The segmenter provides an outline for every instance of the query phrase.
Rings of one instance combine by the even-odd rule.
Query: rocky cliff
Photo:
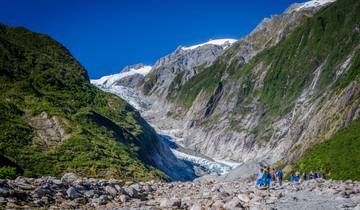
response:
[[[217,40],[211,40],[208,42],[188,47],[179,47],[172,53],[159,59],[155,64],[150,74],[145,77],[142,87],[142,92],[146,95],[150,95],[162,98],[171,97],[173,92],[175,92],[179,85],[181,85],[193,76],[197,74],[205,67],[209,65],[227,48],[233,44],[237,40],[231,39],[221,39]]]
[[[183,144],[210,156],[218,158],[227,158],[246,162],[255,160],[273,163],[283,159],[283,163],[291,163],[318,142],[329,138],[341,128],[346,126],[359,116],[359,3],[355,1],[339,1],[332,4],[323,6],[320,10],[316,7],[303,7],[296,5],[288,10],[281,16],[266,20],[247,37],[235,44],[215,60],[213,64],[184,84],[176,94],[177,112],[170,114],[180,121],[171,126],[184,126]],[[285,20],[295,20],[285,24],[280,22],[281,27],[272,25],[283,16]],[[252,47],[244,47],[246,41],[252,39],[257,41],[248,41]],[[264,48],[254,47],[258,44]]]
[[[177,143],[216,159],[225,159],[254,164],[262,163],[271,163],[291,164],[316,144],[328,139],[340,129],[347,126],[359,116],[359,2],[350,0],[314,0],[306,3],[292,5],[283,14],[264,19],[250,34],[215,54],[209,55],[209,51],[204,51],[199,47],[190,54],[180,46],[174,53],[159,60],[144,80],[139,92],[141,99],[150,102],[142,112],[142,116],[158,129],[165,131],[176,137]],[[218,46],[212,46],[211,53]],[[207,44],[200,47],[209,47]],[[201,62],[195,62],[200,58]]]

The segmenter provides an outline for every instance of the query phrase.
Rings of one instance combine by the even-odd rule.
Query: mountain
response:
[[[134,89],[148,103],[146,108],[142,110],[142,116],[156,128],[170,133],[177,138],[179,144],[215,159],[238,161],[249,170],[257,170],[259,163],[286,165],[288,170],[301,168],[311,170],[300,163],[308,162],[328,145],[335,151],[337,146],[341,146],[343,151],[350,150],[352,155],[350,162],[359,163],[359,148],[350,148],[353,144],[339,143],[336,136],[342,136],[341,131],[358,119],[360,111],[359,62],[360,3],[354,0],[314,0],[309,2],[291,5],[283,14],[266,18],[248,35],[226,47],[220,47],[216,45],[199,45],[185,49],[181,47],[169,55],[158,60],[142,83]],[[349,172],[347,176],[338,176],[341,167],[333,167],[327,168],[317,168],[333,178],[343,179],[354,178]],[[349,158],[340,158],[338,164],[349,165]],[[326,161],[332,161],[337,155],[329,155]],[[351,133],[355,132],[356,128],[346,131]],[[298,160],[303,155],[305,159]]]
[[[184,109],[171,116],[186,116],[185,118],[177,117],[185,126],[186,133],[184,143],[187,147],[195,148],[201,153],[217,158],[227,158],[249,162],[254,160],[261,161],[271,164],[279,161],[283,164],[290,164],[300,157],[310,148],[317,143],[328,139],[340,129],[347,126],[359,116],[359,13],[359,1],[340,1],[327,5],[314,14],[309,14],[308,7],[303,10],[289,10],[285,12],[284,16],[299,14],[298,25],[290,29],[286,27],[283,35],[276,39],[269,37],[270,46],[260,50],[246,60],[247,54],[243,56],[244,48],[242,44],[235,44],[218,57],[214,63],[199,74],[193,77],[178,90],[175,98],[178,105]],[[331,175],[341,167],[324,170]],[[278,30],[270,30],[271,34],[279,35]],[[252,37],[258,42],[262,42],[261,37]],[[238,57],[244,57],[245,62],[238,62]],[[359,162],[359,155],[354,155],[353,159]],[[259,27],[250,36],[254,36]]]
[[[59,176],[66,172],[75,172],[80,175],[90,177],[120,178],[126,180],[140,180],[160,179],[187,180],[195,177],[192,169],[185,163],[175,158],[168,146],[161,141],[156,133],[134,108],[125,101],[112,94],[106,93],[91,85],[86,71],[83,67],[70,53],[65,47],[46,35],[35,33],[20,27],[14,28],[4,25],[0,25],[0,111],[0,151],[1,167],[9,166],[16,169],[18,174],[31,177],[48,176]],[[150,69],[146,66],[133,68],[126,72],[128,76],[136,74],[145,74]]]
[[[227,48],[233,44],[237,40],[231,39],[221,39],[217,40],[211,40],[207,42],[192,46],[185,47],[179,46],[174,52],[159,59],[154,65],[152,70],[145,78],[142,87],[142,92],[146,95],[153,95],[162,97],[166,96],[171,97],[171,94],[177,86],[183,83],[199,72],[201,68],[209,65]]]
[[[126,67],[119,72],[121,73],[101,77],[100,79],[91,80],[91,83],[104,91],[114,93],[127,101],[137,109],[143,111],[148,110],[154,100],[157,100],[153,97],[159,97],[163,99],[173,91],[177,85],[183,83],[197,73],[199,67],[205,67],[215,60],[218,55],[238,40],[232,39],[215,39],[207,42],[187,47],[179,46],[174,52],[159,59],[154,66],[148,66],[141,64],[137,64]]]

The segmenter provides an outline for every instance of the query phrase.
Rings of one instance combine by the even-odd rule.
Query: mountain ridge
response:
[[[317,139],[323,135],[327,138],[358,117],[358,101],[350,98],[358,98],[358,75],[356,70],[358,49],[358,32],[356,22],[359,18],[355,11],[360,6],[353,1],[328,1],[315,1],[290,6],[282,15],[276,15],[264,20],[249,34],[216,56],[210,64],[203,66],[195,66],[196,71],[186,79],[187,70],[169,68],[165,62],[158,62],[158,71],[153,71],[145,77],[140,96],[150,102],[142,112],[142,116],[161,130],[173,130],[175,136],[181,140],[180,144],[216,159],[236,160],[244,163],[254,161],[252,164],[259,162],[290,164],[315,144]],[[342,120],[333,120],[330,113],[337,115]],[[168,64],[177,60],[169,57]],[[336,113],[334,106],[343,110]],[[335,49],[342,49],[337,54]],[[346,6],[347,2],[354,7]]]

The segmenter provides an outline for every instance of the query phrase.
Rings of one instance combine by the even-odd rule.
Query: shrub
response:
[[[2,166],[4,167],[0,167],[0,179],[15,179],[17,175],[16,170],[14,167],[6,166]]]

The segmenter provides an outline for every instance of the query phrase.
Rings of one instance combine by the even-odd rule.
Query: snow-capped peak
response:
[[[297,4],[300,6],[297,6],[294,10],[294,11],[298,11],[309,8],[318,7],[324,6],[324,5],[335,2],[337,0],[313,0],[303,3]]]
[[[100,79],[95,80],[91,80],[91,83],[97,85],[108,87],[112,85],[117,81],[125,77],[127,77],[136,74],[140,74],[144,76],[148,74],[151,70],[152,68],[153,67],[148,65],[146,66],[142,65],[140,66],[139,66],[131,68],[127,68],[125,72],[123,72],[123,71],[117,74],[110,75],[101,77]]]
[[[236,39],[214,39],[216,40],[211,40],[207,42],[191,46],[187,47],[183,47],[180,49],[185,50],[192,50],[205,45],[214,45],[223,46],[224,48],[224,49],[229,46],[233,44],[233,43],[237,41]]]

